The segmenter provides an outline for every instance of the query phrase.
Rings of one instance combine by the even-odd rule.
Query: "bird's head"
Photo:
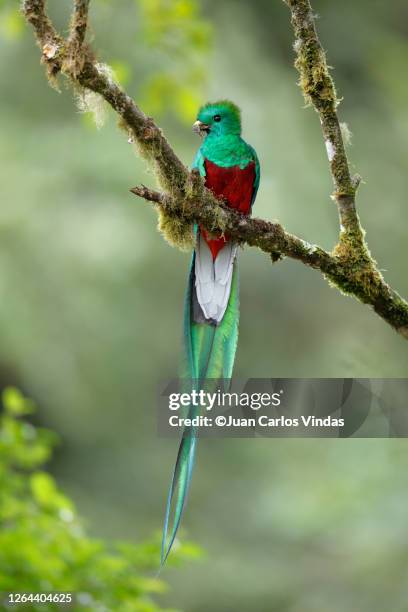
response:
[[[209,134],[218,136],[231,135],[240,135],[241,131],[241,113],[239,108],[233,102],[226,100],[222,100],[214,103],[208,103],[200,108],[196,121],[193,125],[193,130],[202,136]]]

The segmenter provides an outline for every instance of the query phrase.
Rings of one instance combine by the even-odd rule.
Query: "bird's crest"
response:
[[[199,111],[199,115],[204,111],[208,109],[212,109],[221,108],[228,109],[234,116],[237,121],[241,124],[241,110],[236,104],[231,101],[227,99],[223,99],[213,102],[209,102],[200,107]]]

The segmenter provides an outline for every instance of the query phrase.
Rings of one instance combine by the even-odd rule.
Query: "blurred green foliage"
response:
[[[141,14],[145,24],[145,39],[160,68],[151,76],[146,85],[144,94],[140,100],[142,107],[155,115],[164,111],[173,111],[182,122],[189,122],[194,118],[203,96],[203,84],[206,79],[206,65],[210,48],[212,30],[209,23],[202,18],[198,0],[136,0],[139,4]],[[168,59],[172,61],[168,66]]]
[[[146,76],[139,80],[140,90],[138,99],[146,113],[156,115],[166,112],[174,115],[182,122],[191,122],[202,99],[206,74],[206,67],[211,46],[212,29],[209,22],[203,18],[198,0],[134,0],[127,3],[127,11],[132,10],[129,18],[134,25],[134,35],[145,47],[145,53],[149,54],[152,68]],[[19,7],[14,0],[0,0],[0,33],[5,39],[12,40],[22,35],[25,25]],[[128,84],[133,70],[138,68],[131,64],[126,56],[108,58],[116,79],[124,86]],[[100,0],[94,3],[98,9],[102,4],[109,4],[110,0]],[[139,58],[140,67],[143,71],[143,59]],[[64,7],[65,11],[69,5],[68,1]]]
[[[54,479],[42,466],[49,460],[57,439],[53,432],[33,425],[26,419],[36,411],[33,402],[23,397],[17,389],[10,387],[3,391],[3,411],[0,418],[0,592],[36,593],[47,592],[71,592],[75,597],[74,609],[134,612],[154,612],[162,609],[151,600],[152,594],[160,594],[167,588],[163,580],[145,575],[150,571],[153,575],[159,564],[160,537],[139,545],[123,542],[109,545],[101,540],[88,537],[72,501],[58,487]],[[173,565],[199,556],[199,549],[191,543],[178,544],[169,562]],[[58,609],[57,604],[22,605],[21,608],[35,610]]]
[[[7,39],[13,39],[22,34],[25,26],[23,17],[17,4],[11,0],[0,0],[0,34]]]

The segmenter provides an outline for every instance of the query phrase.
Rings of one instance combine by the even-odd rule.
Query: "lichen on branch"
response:
[[[331,253],[288,232],[278,223],[243,216],[232,210],[205,188],[202,178],[194,171],[190,172],[180,160],[156,123],[141,110],[96,59],[86,40],[89,0],[75,0],[67,39],[56,31],[46,12],[45,0],[23,0],[22,10],[26,19],[33,27],[49,77],[53,85],[59,72],[67,78],[77,92],[82,90],[85,101],[89,91],[100,96],[119,114],[119,125],[136,145],[139,153],[151,164],[161,191],[139,186],[130,190],[136,195],[152,203],[159,213],[161,230],[170,242],[184,249],[191,248],[193,241],[193,225],[198,223],[211,233],[226,232],[238,243],[256,247],[268,254],[273,262],[287,256],[321,272],[332,286],[370,306],[378,315],[404,337],[408,339],[408,303],[386,283],[368,249],[356,208],[355,199],[360,177],[351,175],[343,140],[342,128],[337,115],[338,97],[315,26],[315,20],[309,0],[284,0],[290,9],[295,39],[294,48],[296,55],[295,65],[300,75],[299,83],[306,101],[315,108],[319,116],[323,137],[335,190],[333,194],[339,213],[339,238]]]

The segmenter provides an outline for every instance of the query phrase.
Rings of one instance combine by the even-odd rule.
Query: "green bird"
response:
[[[196,230],[196,244],[192,259],[185,302],[184,325],[185,367],[183,377],[194,382],[195,387],[201,388],[207,379],[231,379],[238,337],[239,311],[239,288],[237,258],[237,245],[227,235],[211,236],[199,225]],[[227,99],[201,106],[193,128],[203,139],[195,158],[192,167],[198,169],[205,182],[206,187],[230,207],[245,215],[249,215],[255,200],[260,180],[260,167],[256,151],[241,138],[241,110]],[[196,449],[196,437],[194,428],[185,428],[180,445],[167,501],[162,541],[161,564],[165,563],[175,539],[180,523],[191,479]],[[190,406],[188,417],[197,415],[198,408]],[[170,528],[171,515],[173,519]]]

